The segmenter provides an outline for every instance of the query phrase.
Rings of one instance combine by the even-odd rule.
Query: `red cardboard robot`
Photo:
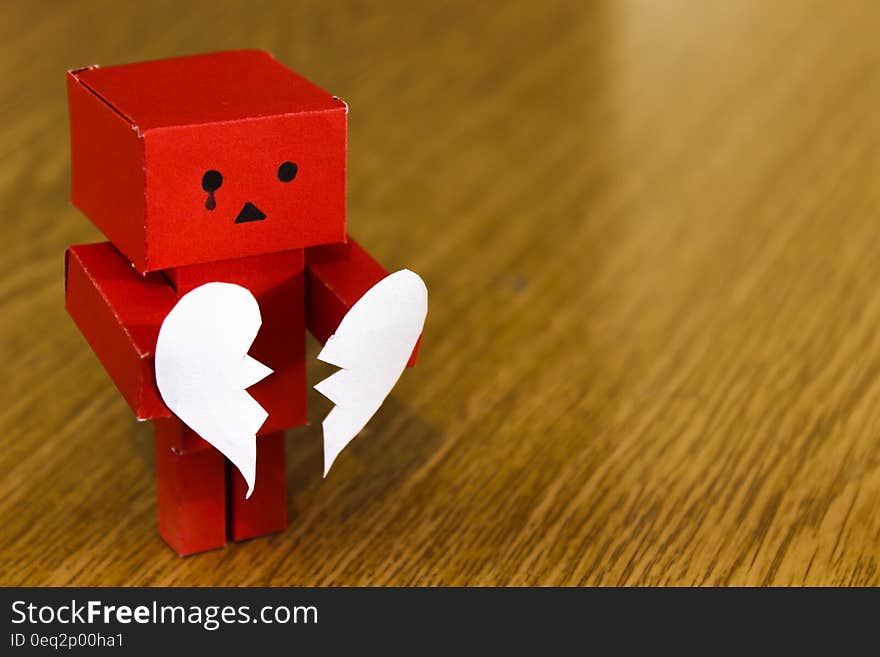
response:
[[[387,272],[345,233],[347,105],[259,51],[235,51],[119,66],[82,68],[68,73],[72,166],[72,200],[110,241],[70,247],[66,254],[66,305],[69,312],[139,420],[154,420],[159,532],[178,554],[192,554],[285,528],[287,521],[283,430],[306,423],[305,327],[323,343],[334,331],[347,310]],[[275,372],[248,391],[269,414],[257,437],[257,485],[251,498],[245,499],[245,481],[218,451],[194,433],[168,410],[156,387],[153,358],[161,322],[182,295],[206,282],[233,282],[250,290],[259,302],[263,324],[249,353]]]

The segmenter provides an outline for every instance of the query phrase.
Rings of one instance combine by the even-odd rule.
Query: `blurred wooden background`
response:
[[[880,4],[833,0],[447,3],[285,2],[21,2],[0,7],[0,162],[2,349],[4,379],[0,401],[0,584],[166,585],[733,584],[879,584],[880,552]],[[349,219],[353,234],[391,268],[411,267],[427,280],[432,302],[419,367],[407,372],[389,402],[322,481],[320,421],[331,405],[315,393],[310,396],[312,426],[288,435],[290,529],[278,535],[182,560],[156,535],[151,429],[137,423],[62,308],[62,256],[66,245],[102,238],[69,204],[65,69],[237,47],[262,47],[351,104]],[[328,373],[315,364],[311,384]]]

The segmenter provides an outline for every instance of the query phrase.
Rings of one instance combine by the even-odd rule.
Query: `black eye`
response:
[[[215,191],[221,187],[223,180],[222,176],[219,171],[213,170],[209,170],[203,175],[202,182],[202,187],[204,191],[209,192]]]
[[[286,183],[291,182],[296,177],[298,170],[296,163],[286,161],[279,166],[277,174],[279,180]]]

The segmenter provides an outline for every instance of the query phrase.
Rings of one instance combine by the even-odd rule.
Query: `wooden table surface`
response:
[[[306,585],[879,584],[880,569],[880,4],[837,0],[702,2],[399,3],[377,14],[365,3],[163,2],[5,2],[0,13],[0,193],[3,254],[0,259],[3,383],[0,401],[0,585]],[[151,427],[136,421],[63,308],[63,251],[68,244],[101,240],[99,233],[71,206],[64,70],[233,47],[262,47],[350,103],[349,218],[351,231],[391,269],[410,267],[426,278],[431,304],[419,367],[406,373],[388,403],[322,480],[320,422],[332,404],[311,392],[310,427],[288,433],[290,527],[284,533],[181,560],[156,535]],[[315,364],[308,375],[312,385],[333,369]]]

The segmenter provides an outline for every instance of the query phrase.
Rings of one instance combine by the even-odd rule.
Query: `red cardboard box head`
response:
[[[68,73],[72,160],[72,200],[141,272],[248,256],[345,241],[347,105],[259,51],[234,51],[126,65],[75,70]]]

